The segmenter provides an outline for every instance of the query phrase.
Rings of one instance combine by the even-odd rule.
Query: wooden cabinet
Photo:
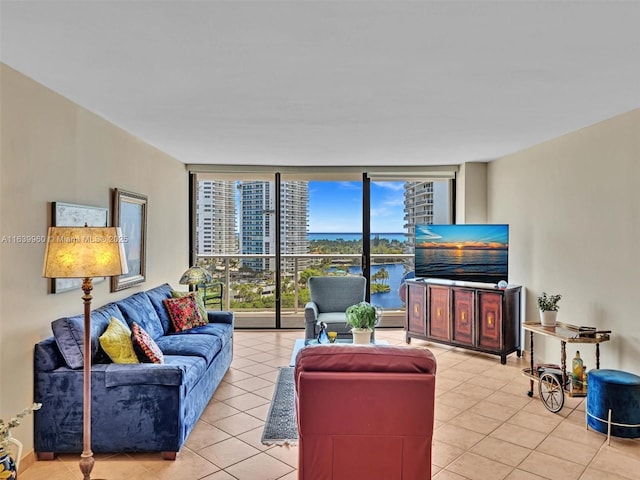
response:
[[[407,299],[406,303],[407,307],[406,313],[405,332],[412,332],[419,336],[426,336],[426,324],[424,321],[426,314],[425,310],[426,306],[426,296],[425,298],[426,289],[419,285],[409,283],[407,290]]]
[[[452,288],[453,300],[453,319],[452,340],[458,343],[473,345],[474,334],[475,314],[474,301],[475,303],[474,291],[467,289]]]
[[[450,338],[450,289],[434,286],[431,288],[427,289],[428,295],[428,307],[430,322],[426,323],[429,337],[447,340]]]
[[[417,279],[408,281],[407,296],[407,315],[405,326],[407,343],[416,338],[499,355],[504,365],[508,354],[515,352],[520,356],[520,303],[521,287],[515,285],[505,289],[500,289],[470,282],[450,282]]]

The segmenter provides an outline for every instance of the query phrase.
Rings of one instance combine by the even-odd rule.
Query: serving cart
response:
[[[600,368],[600,357],[599,344],[610,339],[610,331],[599,331],[591,327],[581,327],[559,322],[554,327],[543,326],[539,323],[524,322],[521,327],[530,333],[530,367],[523,369],[523,374],[530,379],[530,388],[527,393],[529,397],[533,396],[534,381],[538,382],[539,395],[545,407],[553,413],[559,412],[563,407],[565,394],[571,397],[583,397],[587,395],[588,382],[582,379],[573,380],[572,375],[567,372],[566,344],[596,344],[596,369]],[[561,366],[556,366],[546,364],[534,366],[534,334],[542,335],[560,340],[561,344]]]

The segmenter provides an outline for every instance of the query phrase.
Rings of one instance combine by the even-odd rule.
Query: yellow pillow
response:
[[[131,337],[131,332],[126,325],[115,317],[111,317],[109,325],[106,330],[99,338],[100,345],[114,363],[125,364],[129,364],[140,363],[134,350]]]
[[[171,292],[172,298],[181,298],[190,294],[195,293],[195,299],[202,318],[206,324],[208,321],[208,316],[204,301],[203,293],[200,289],[194,292],[184,292],[176,291],[172,290]]]

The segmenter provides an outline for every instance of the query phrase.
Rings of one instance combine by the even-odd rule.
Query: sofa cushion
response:
[[[196,356],[165,356],[165,364],[155,364],[143,363],[136,365],[127,365],[111,364],[105,367],[105,387],[149,385],[157,385],[178,386],[185,385],[188,392],[204,374],[206,370],[205,360]]]
[[[206,360],[208,366],[212,360],[222,347],[222,343],[221,339],[213,335],[201,334],[190,334],[174,333],[160,338],[156,340],[158,346],[165,355],[188,355],[199,356]]]
[[[133,348],[137,355],[139,360],[144,363],[155,363],[160,364],[164,363],[163,353],[152,338],[148,334],[144,329],[134,322],[132,328],[131,340],[133,344]]]
[[[164,284],[144,292],[149,298],[160,320],[164,333],[168,332],[172,329],[171,320],[163,303],[163,300],[167,298],[171,298],[172,287],[167,283]]]
[[[131,332],[124,322],[112,317],[108,326],[104,333],[99,338],[100,344],[113,363],[126,364],[132,364],[139,363],[139,361],[133,347],[131,336]]]
[[[183,297],[167,299],[163,301],[171,319],[175,331],[180,332],[198,326],[207,324],[206,320],[202,318],[195,299],[195,294],[192,292]]]
[[[71,317],[60,318],[52,322],[51,326],[56,343],[69,368],[75,369],[79,369],[83,367],[84,351],[83,343],[84,321],[84,314]],[[91,312],[91,355],[93,363],[103,363],[109,359],[100,347],[99,338],[107,328],[112,317],[124,321],[123,315],[116,304],[110,303]]]
[[[223,346],[230,341],[233,335],[233,325],[227,324],[217,324],[208,323],[208,324],[190,329],[179,333],[179,335],[205,334],[214,336],[220,339]],[[171,335],[176,335],[176,333],[172,333]]]
[[[207,311],[204,302],[203,294],[201,290],[193,292],[183,292],[172,290],[171,293],[172,298],[181,298],[190,295],[191,293],[195,293],[195,299],[202,318],[205,320],[207,319]]]
[[[140,292],[117,302],[116,303],[120,309],[130,329],[134,321],[137,323],[154,339],[156,339],[165,333],[159,318],[146,292]]]

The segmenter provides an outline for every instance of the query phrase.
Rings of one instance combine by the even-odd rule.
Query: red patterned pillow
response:
[[[132,336],[131,336],[134,349],[139,359],[143,362],[160,364],[164,363],[164,357],[162,352],[156,343],[141,326],[134,322],[133,321],[132,328]]]
[[[203,319],[198,307],[195,297],[195,292],[180,298],[168,298],[163,301],[173,325],[177,332],[190,329],[199,326],[206,325],[207,321]]]

